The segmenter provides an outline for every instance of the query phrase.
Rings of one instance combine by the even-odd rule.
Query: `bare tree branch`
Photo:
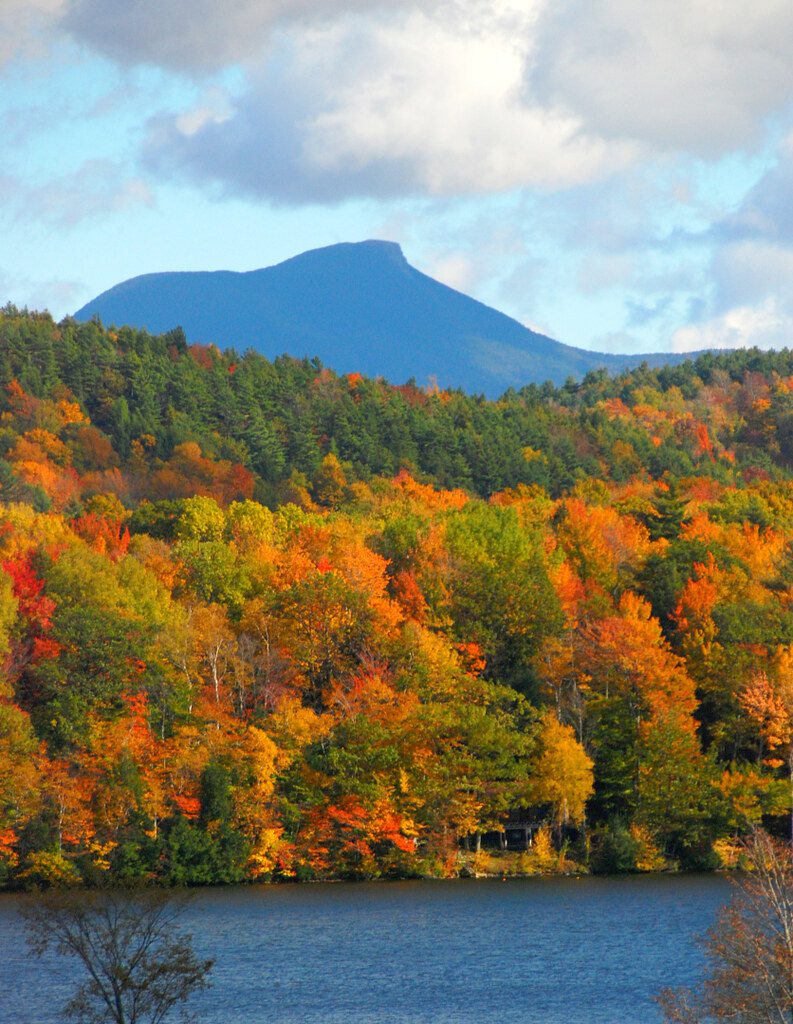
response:
[[[79,962],[86,976],[64,1007],[64,1016],[78,1024],[163,1024],[176,1007],[182,1007],[182,1020],[189,1020],[185,1005],[192,993],[207,987],[213,960],[197,960],[192,948],[191,937],[180,930],[177,923],[187,898],[166,890],[142,890],[58,891],[32,897],[24,910],[30,948],[38,956],[50,948]]]
[[[789,845],[775,841],[758,829],[744,847],[750,870],[736,883],[737,891],[703,941],[709,962],[709,969],[700,991],[664,989],[658,1000],[669,1024],[713,1024],[722,1020],[736,1024],[793,1024],[793,859]]]

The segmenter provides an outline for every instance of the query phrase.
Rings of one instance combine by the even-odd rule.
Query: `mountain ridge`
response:
[[[159,334],[181,325],[190,341],[243,349],[252,348],[271,358],[286,352],[296,357],[313,356],[342,373],[355,371],[401,383],[410,378],[494,397],[513,387],[550,380],[557,384],[601,367],[614,372],[647,362],[652,366],[681,362],[693,353],[651,353],[635,355],[600,353],[568,346],[531,329],[503,313],[423,273],[409,263],[398,243],[372,239],[361,242],[346,242],[307,251],[272,266],[250,271],[176,271],[145,274],[120,282],[83,306],[74,316],[81,321],[97,316],[105,323],[126,324]]]

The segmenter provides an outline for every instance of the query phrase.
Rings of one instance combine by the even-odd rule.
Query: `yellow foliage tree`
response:
[[[580,825],[584,823],[586,802],[593,792],[593,763],[576,738],[572,728],[559,722],[555,715],[549,712],[543,720],[540,741],[540,752],[535,763],[532,778],[532,798],[536,803],[550,804],[554,824],[558,830],[569,824]]]

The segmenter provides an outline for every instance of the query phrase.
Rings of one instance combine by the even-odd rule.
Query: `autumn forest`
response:
[[[500,401],[337,373],[314,362],[191,346],[179,328],[161,337],[7,308],[0,315],[0,884],[10,887],[113,879],[195,885],[260,880],[395,877],[482,872],[697,870],[735,865],[740,837],[759,822],[780,836],[790,833],[793,766],[793,354],[751,351],[707,355],[685,364],[506,392]]]

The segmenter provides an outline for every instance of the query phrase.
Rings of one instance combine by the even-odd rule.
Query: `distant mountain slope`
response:
[[[422,384],[435,377],[440,385],[496,397],[508,388],[550,379],[557,384],[601,366],[620,371],[646,361],[654,366],[683,360],[681,355],[668,353],[636,356],[601,354],[571,347],[532,331],[515,320],[427,276],[409,265],[397,243],[374,241],[344,243],[306,252],[275,266],[250,272],[179,272],[142,275],[115,286],[82,307],[74,316],[81,321],[97,316],[106,324],[129,324],[158,334],[181,324],[190,342],[214,342],[221,347],[253,348],[271,358],[283,354],[314,357],[341,373],[355,371],[401,383],[412,377]]]

